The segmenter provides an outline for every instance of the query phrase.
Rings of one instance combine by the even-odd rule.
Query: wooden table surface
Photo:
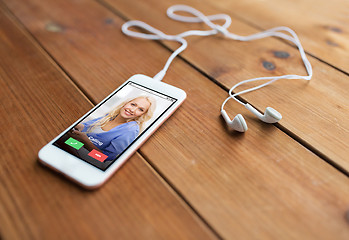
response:
[[[190,0],[174,1],[144,0],[0,0],[0,152],[0,239],[349,239],[349,64],[349,0],[262,1],[258,0]],[[230,101],[225,108],[230,116],[240,113],[244,115],[250,130],[243,134],[228,131],[220,114],[220,105],[227,96],[227,90],[237,82],[254,77],[287,74],[306,74],[296,47],[275,37],[244,43],[217,36],[188,38],[189,46],[172,64],[163,81],[186,90],[188,99],[100,190],[86,191],[37,163],[37,152],[42,147],[127,79],[137,73],[153,76],[161,69],[173,49],[178,47],[176,43],[141,40],[124,36],[120,30],[122,24],[129,19],[141,20],[169,34],[176,34],[189,29],[208,29],[204,24],[181,23],[169,19],[165,13],[168,7],[177,3],[188,4],[207,14],[225,13],[233,17],[233,23],[228,30],[242,36],[280,25],[288,26],[297,32],[314,70],[313,79],[309,82],[302,80],[284,80],[253,93],[242,95],[243,99],[262,111],[271,105],[284,115],[279,124],[268,125],[259,121],[237,103]],[[273,68],[262,67],[265,62],[273,64]],[[286,58],[280,58],[276,52],[282,52]]]

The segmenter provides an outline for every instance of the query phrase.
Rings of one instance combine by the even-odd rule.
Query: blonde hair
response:
[[[145,123],[153,117],[154,112],[156,108],[156,101],[153,97],[144,95],[142,95],[137,97],[126,100],[121,103],[117,106],[105,116],[99,120],[97,121],[88,128],[87,133],[88,133],[92,132],[95,128],[99,126],[101,127],[105,126],[108,122],[113,120],[114,119],[120,114],[120,110],[128,103],[136,99],[143,98],[147,100],[150,104],[150,105],[146,112],[144,113],[140,116],[139,117],[127,120],[127,122],[135,121],[138,125],[140,129],[140,133],[144,130],[145,126]]]

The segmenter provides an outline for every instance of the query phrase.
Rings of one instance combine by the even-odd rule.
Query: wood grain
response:
[[[214,5],[228,13],[233,14],[244,21],[250,23],[263,29],[274,27],[275,24],[289,26],[294,29],[300,36],[306,50],[313,55],[334,66],[349,74],[349,68],[347,63],[349,58],[349,2],[345,0],[336,0],[332,1],[320,0],[310,0],[294,1],[290,0],[281,2],[276,0],[268,1],[249,0],[245,1],[229,0],[214,1]],[[212,1],[206,1],[209,5]]]
[[[1,136],[0,149],[1,153],[0,172],[0,239],[193,239],[197,237],[201,239],[212,239],[216,238],[192,211],[152,169],[139,154],[135,154],[123,168],[100,190],[93,192],[85,191],[59,177],[37,163],[37,154],[40,148],[93,106],[86,98],[48,56],[14,21],[9,13],[4,10],[0,3],[0,61],[0,94]]]
[[[349,109],[348,91],[349,87],[349,76],[308,55],[310,61],[313,66],[314,76],[310,83],[303,80],[283,80],[265,88],[253,93],[242,95],[245,100],[263,112],[268,105],[276,109],[283,115],[280,125],[306,145],[314,149],[327,159],[349,172],[348,150],[349,146],[349,129],[348,125]],[[245,79],[264,76],[275,76],[287,74],[294,74],[307,75],[298,52],[296,49],[281,41],[272,38],[250,42],[239,42],[216,36],[203,38],[199,37],[190,37],[189,42],[189,47],[182,55],[185,59],[219,83],[228,88]],[[122,13],[126,18],[142,20],[166,33],[175,34],[191,29],[208,29],[202,24],[194,24],[180,23],[172,20],[165,16],[166,9],[177,2],[173,0],[158,2],[154,0],[140,2],[127,0],[105,0],[111,7]],[[229,30],[240,35],[251,34],[260,31],[233,17],[233,23]],[[221,9],[214,7],[216,1],[212,1],[210,6],[194,0],[188,0],[184,3],[195,7],[206,14],[213,14],[222,13]],[[263,66],[263,62],[270,62],[275,66],[275,70],[268,70]],[[289,58],[278,58],[274,52],[284,52],[289,54]],[[242,107],[238,107],[231,112],[232,115],[240,112]],[[178,48],[176,44],[164,42],[173,49]],[[247,83],[241,90],[254,86]],[[304,35],[300,34],[299,38],[303,39]],[[273,26],[280,25],[276,21]],[[219,109],[220,103],[214,109]],[[249,112],[246,116],[252,116]]]
[[[141,149],[141,152],[160,173],[181,195],[224,239],[347,239],[349,232],[344,216],[349,206],[349,182],[348,178],[310,152],[274,126],[263,124],[250,117],[245,110],[241,110],[249,122],[249,132],[244,135],[228,132],[224,125],[217,108],[226,96],[226,92],[181,60],[177,58],[164,81],[184,89],[188,94],[188,98],[184,104],[156,133]],[[166,49],[153,42],[131,39],[121,35],[120,28],[123,21],[107,9],[93,1],[70,2],[66,1],[31,1],[25,4],[19,0],[5,2],[42,45],[94,100],[98,101],[132,74],[141,73],[152,76],[160,69],[169,53]],[[63,32],[49,32],[44,28],[47,21],[62,26]],[[226,109],[233,113],[238,106],[230,101]],[[149,6],[146,2],[141,2],[144,11],[159,5]],[[131,2],[129,8],[138,11]],[[158,21],[164,18],[154,14]],[[120,8],[121,13],[128,13]],[[205,44],[206,49],[212,46]]]

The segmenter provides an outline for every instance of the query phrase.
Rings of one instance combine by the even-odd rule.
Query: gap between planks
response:
[[[139,154],[145,161],[149,167],[159,179],[161,179],[164,184],[168,186],[174,193],[174,196],[176,196],[180,198],[186,205],[204,224],[218,239],[224,239],[208,222],[193,206],[186,198],[181,192],[178,188],[176,188],[174,184],[172,184],[170,180],[162,173],[160,169],[155,166],[155,164],[145,156],[140,149],[136,151],[139,153]]]
[[[57,70],[61,71],[62,75],[67,77],[66,78],[71,82],[73,87],[74,87],[84,96],[87,101],[95,106],[98,103],[93,100],[93,99],[88,92],[83,89],[79,84],[64,68],[54,57],[50,52],[46,50],[46,49],[21,21],[7,6],[2,0],[0,0],[0,6],[3,10],[8,12],[13,21],[17,26],[19,30],[23,32],[30,37],[27,38],[33,43],[33,45],[37,47],[37,49],[47,56],[47,60],[51,62],[54,67],[55,65]]]
[[[263,31],[268,30],[244,18],[239,15],[232,12],[229,12],[229,16],[230,15],[249,26],[256,29],[256,30]],[[338,71],[348,76],[349,76],[349,72],[344,71],[346,70],[341,69],[326,61],[320,58],[309,52],[304,49],[305,54],[321,62]],[[281,41],[295,49],[299,49],[293,44],[292,44],[288,41],[275,37],[271,37],[278,40],[279,41]],[[217,5],[214,6],[206,2],[206,4],[207,4],[218,9],[223,13],[225,11],[219,5],[215,6]],[[101,0],[97,0],[95,1],[101,2]],[[347,172],[346,175],[348,175],[348,172],[346,171]]]

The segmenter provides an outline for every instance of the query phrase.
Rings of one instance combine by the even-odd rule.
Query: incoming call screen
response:
[[[54,145],[67,152],[89,163],[102,170],[106,170],[119,156],[153,124],[178,100],[138,84],[130,81],[106,100],[81,121],[57,140]]]

